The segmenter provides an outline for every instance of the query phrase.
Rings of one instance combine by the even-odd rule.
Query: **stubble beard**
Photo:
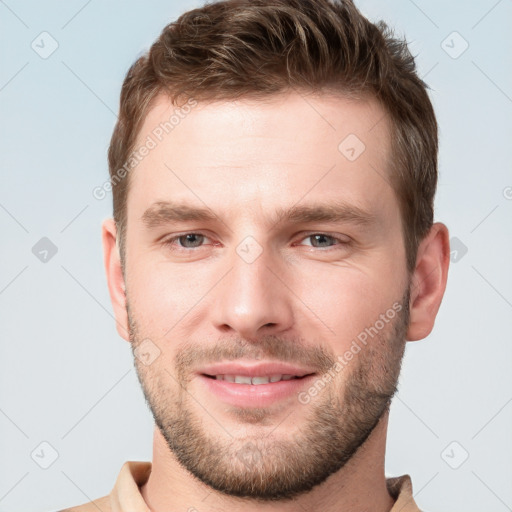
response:
[[[307,357],[314,359],[318,367],[332,368],[336,361],[335,356],[317,348],[298,350],[294,344],[269,336],[253,345],[238,340],[206,352],[196,346],[184,348],[176,354],[174,375],[165,367],[157,365],[145,366],[134,356],[135,367],[144,395],[155,421],[171,452],[182,466],[206,485],[224,494],[253,500],[257,502],[287,501],[308,492],[345,466],[363,445],[386,412],[396,391],[405,345],[405,337],[409,321],[409,286],[400,302],[402,308],[388,325],[369,341],[324,389],[305,406],[297,401],[297,408],[308,408],[306,418],[291,436],[286,437],[276,424],[269,432],[233,438],[222,424],[223,418],[212,417],[208,411],[208,404],[198,404],[189,390],[191,367],[201,357],[209,362],[245,357],[258,359],[262,357],[308,362]],[[239,409],[231,409],[240,424],[259,425],[262,432],[266,432],[270,416],[268,409]],[[132,351],[144,339],[127,303]],[[214,427],[211,433],[204,428],[204,419]]]

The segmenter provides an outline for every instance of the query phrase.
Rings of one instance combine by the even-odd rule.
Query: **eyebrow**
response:
[[[357,206],[341,202],[334,203],[324,203],[308,205],[295,205],[289,208],[278,208],[270,222],[271,226],[282,223],[297,224],[303,224],[317,222],[333,223],[346,222],[367,228],[376,224],[378,219],[375,214],[367,211]],[[152,204],[142,215],[141,219],[145,227],[150,229],[175,222],[186,222],[190,221],[211,222],[220,219],[210,208],[192,206],[185,204],[168,201],[159,201]]]
[[[215,221],[217,218],[210,209],[204,208],[193,207],[189,205],[175,203],[164,201],[159,201],[152,204],[144,213],[141,218],[144,225],[148,228],[154,228],[166,224],[174,222],[199,221]]]

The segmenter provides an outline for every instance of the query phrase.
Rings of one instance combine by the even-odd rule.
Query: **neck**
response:
[[[141,488],[141,495],[152,512],[167,512],[171,510],[199,510],[203,512],[213,512],[220,509],[235,512],[290,512],[300,510],[321,510],[325,512],[339,512],[343,511],[360,512],[371,510],[375,512],[390,512],[394,502],[387,489],[384,468],[385,451],[388,416],[387,411],[382,417],[372,433],[350,461],[336,473],[330,476],[326,481],[309,492],[290,501],[262,503],[221,494],[200,482],[177,462],[156,425],[154,432],[152,469],[148,480]]]

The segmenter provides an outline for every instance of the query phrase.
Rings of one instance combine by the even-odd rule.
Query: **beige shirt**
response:
[[[123,465],[112,490],[110,494],[79,506],[72,507],[59,512],[151,512],[140,493],[139,487],[147,481],[151,472],[152,463],[143,461],[127,461]],[[390,478],[386,480],[389,493],[396,501],[390,512],[421,512],[414,500],[412,494],[412,484],[409,474],[398,477]]]

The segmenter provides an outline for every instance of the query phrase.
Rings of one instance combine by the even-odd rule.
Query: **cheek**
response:
[[[194,316],[194,312],[201,309],[201,305],[218,278],[214,267],[207,268],[185,263],[172,265],[168,262],[157,262],[142,258],[132,261],[133,265],[129,286],[130,302],[137,319],[146,331],[150,331],[155,337],[172,336],[171,330],[175,333]]]
[[[401,298],[402,290],[397,279],[394,283],[389,277],[393,275],[389,271],[380,273],[373,269],[369,271],[358,268],[344,268],[331,266],[323,270],[318,266],[314,272],[305,273],[297,282],[298,286],[297,295],[306,306],[305,317],[309,319],[307,323],[314,322],[318,327],[332,342],[332,347],[336,353],[342,353],[359,334],[366,328],[375,324],[379,319],[381,314],[385,314],[392,307],[394,302]],[[303,325],[303,330],[308,327]]]

